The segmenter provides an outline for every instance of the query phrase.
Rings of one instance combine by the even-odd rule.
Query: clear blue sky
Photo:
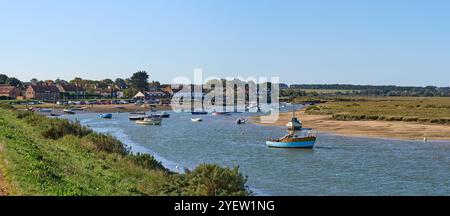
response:
[[[159,1],[85,0],[50,0],[0,0],[0,72],[26,80],[35,77],[41,79],[70,79],[76,76],[93,79],[127,77],[137,70],[148,70],[152,80],[170,82],[174,76],[192,76],[193,68],[203,68],[207,76],[278,76],[287,83],[332,83],[422,85],[450,86],[450,1],[372,0],[289,1],[239,0],[163,0]]]

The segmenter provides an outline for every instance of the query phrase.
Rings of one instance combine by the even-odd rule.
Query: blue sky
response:
[[[0,0],[0,72],[26,80],[35,77],[41,79],[70,79],[76,76],[93,79],[128,77],[137,70],[147,70],[152,80],[170,81],[177,76],[192,77],[194,68],[202,68],[207,76],[242,76],[279,76],[282,81],[289,83],[337,83],[370,84],[424,85],[450,86],[450,1],[362,0],[305,1],[199,0],[132,1],[104,0],[88,1]]]

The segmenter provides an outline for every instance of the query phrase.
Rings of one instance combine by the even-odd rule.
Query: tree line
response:
[[[288,95],[293,94],[299,96],[311,96],[323,94],[346,95],[369,96],[414,96],[418,97],[423,96],[423,97],[444,96],[450,96],[450,87],[444,87],[428,86],[424,87],[410,86],[380,85],[381,86],[371,85],[361,85],[339,84],[295,84],[284,90],[284,94]],[[327,92],[321,92],[317,90],[334,90]]]

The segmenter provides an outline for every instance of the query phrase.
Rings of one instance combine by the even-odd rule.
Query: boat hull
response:
[[[191,112],[192,115],[206,115],[209,113],[207,112],[200,111],[198,112]]]
[[[105,119],[111,119],[112,118],[112,114],[100,114],[99,117]]]
[[[313,148],[315,144],[316,140],[316,137],[303,137],[305,138],[300,138],[295,140],[287,141],[278,141],[272,140],[266,141],[266,145],[269,147],[276,148]]]

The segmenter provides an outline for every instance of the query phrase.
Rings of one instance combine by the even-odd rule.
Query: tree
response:
[[[6,84],[10,84],[9,85],[18,87],[22,85],[21,81],[18,79],[14,77],[10,77],[6,80]]]
[[[128,88],[124,90],[124,97],[127,98],[133,98],[138,92],[136,89],[132,88]]]
[[[127,88],[127,85],[125,80],[121,78],[117,78],[115,81],[115,85],[121,89],[123,89]]]
[[[33,78],[29,81],[33,84],[35,84],[39,82],[40,81],[36,78]]]
[[[135,73],[134,73],[130,79],[131,84],[132,88],[133,88],[140,91],[145,91],[146,88],[148,84],[148,79],[149,77],[146,71],[139,71]]]
[[[7,84],[7,82],[8,76],[4,74],[0,74],[0,84]]]

